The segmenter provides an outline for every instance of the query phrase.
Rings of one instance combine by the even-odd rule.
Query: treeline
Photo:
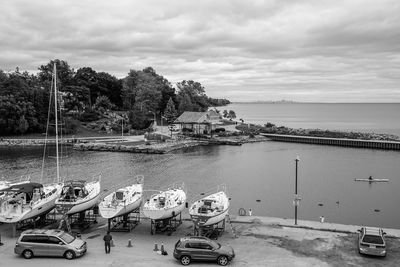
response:
[[[142,70],[131,70],[125,78],[119,79],[105,72],[97,72],[89,67],[82,67],[75,71],[65,61],[57,59],[39,67],[39,73],[31,74],[25,71],[21,73],[18,68],[12,73],[6,73],[0,70],[0,135],[32,133],[41,133],[46,129],[50,98],[53,68],[54,62],[57,67],[57,73],[59,96],[62,110],[70,125],[74,125],[74,121],[92,121],[100,118],[102,113],[107,110],[124,111],[129,114],[129,123],[133,129],[142,129],[148,127],[154,117],[162,117],[170,123],[184,111],[205,111],[211,106],[223,106],[229,104],[229,100],[211,98],[206,95],[204,87],[200,83],[191,80],[178,82],[175,89],[167,79],[157,73],[153,68],[149,67]],[[53,116],[53,110],[49,117]]]

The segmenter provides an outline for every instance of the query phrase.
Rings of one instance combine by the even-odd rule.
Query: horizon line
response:
[[[272,104],[400,104],[400,102],[329,102],[309,101],[290,101],[286,100],[282,101],[283,100],[275,101],[261,101],[257,100],[259,101],[231,101],[231,104],[238,103],[252,103],[257,104],[257,103],[261,104],[265,103]]]

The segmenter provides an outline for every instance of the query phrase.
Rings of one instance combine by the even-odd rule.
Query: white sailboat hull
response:
[[[144,215],[149,218],[153,220],[158,220],[171,218],[175,216],[180,214],[183,210],[185,206],[185,202],[181,204],[171,208],[165,209],[157,209],[147,210],[143,210]]]
[[[55,204],[58,211],[58,212],[63,214],[70,215],[82,212],[91,209],[99,203],[100,191],[100,181],[96,181],[98,182],[92,182],[87,184],[91,184],[92,188],[90,188],[89,193],[85,198],[82,198],[72,202],[70,201],[64,201],[60,199],[60,198],[56,200]]]
[[[0,222],[5,223],[17,223],[26,220],[35,218],[43,214],[50,212],[55,206],[55,202],[59,195],[61,191],[62,185],[56,185],[57,191],[46,198],[41,200],[36,203],[32,204],[18,205],[13,207],[11,206],[4,209],[2,207],[2,211],[0,215]]]
[[[152,196],[143,206],[143,212],[145,216],[153,220],[158,220],[171,218],[176,216],[180,214],[185,207],[186,199],[186,193],[181,189],[169,189],[171,190],[164,191]]]
[[[130,213],[135,210],[141,207],[142,199],[138,199],[138,200],[132,203],[126,205],[110,206],[111,207],[99,205],[99,209],[100,215],[104,218],[108,219],[124,215]]]
[[[193,203],[189,210],[189,213],[193,222],[198,226],[207,226],[216,224],[224,220],[228,214],[229,208],[229,199],[224,191],[219,191],[219,192],[209,195]]]
[[[225,210],[219,214],[213,216],[201,215],[194,215],[190,214],[192,220],[196,225],[201,226],[207,226],[216,224],[224,220],[227,215],[228,215],[229,209],[227,209]]]

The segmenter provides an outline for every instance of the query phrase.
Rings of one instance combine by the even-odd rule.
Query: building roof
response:
[[[196,112],[186,111],[178,117],[175,121],[175,123],[195,123],[199,124],[206,123],[208,124],[219,120],[220,118],[219,114],[212,110],[211,111],[205,112]]]
[[[186,111],[178,117],[175,121],[177,123],[209,123],[207,120],[207,112],[192,112]]]

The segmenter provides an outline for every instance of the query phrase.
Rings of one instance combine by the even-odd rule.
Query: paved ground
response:
[[[231,245],[235,250],[237,257],[228,265],[233,266],[400,266],[400,243],[398,230],[385,229],[388,233],[388,256],[384,258],[367,257],[359,255],[356,248],[357,241],[356,226],[350,226],[334,224],[322,224],[318,222],[299,221],[299,228],[293,228],[292,220],[273,218],[244,216],[233,218],[236,239],[229,226],[217,242]],[[60,258],[35,258],[28,261],[13,254],[15,239],[11,237],[10,225],[0,225],[0,231],[4,245],[0,247],[0,266],[25,266],[29,263],[29,267],[42,266],[71,266],[75,264],[82,266],[176,266],[181,264],[172,257],[173,246],[180,237],[193,233],[192,223],[187,220],[171,235],[164,234],[150,235],[150,225],[148,220],[142,219],[141,223],[129,233],[112,233],[115,246],[110,254],[105,255],[102,239],[106,229],[105,220],[100,220],[91,230],[82,233],[82,238],[88,242],[88,254],[71,262]],[[163,256],[153,251],[156,242],[159,247],[162,241],[169,255]],[[202,263],[194,263],[190,266],[209,266]],[[129,238],[132,240],[133,247],[127,247]]]

